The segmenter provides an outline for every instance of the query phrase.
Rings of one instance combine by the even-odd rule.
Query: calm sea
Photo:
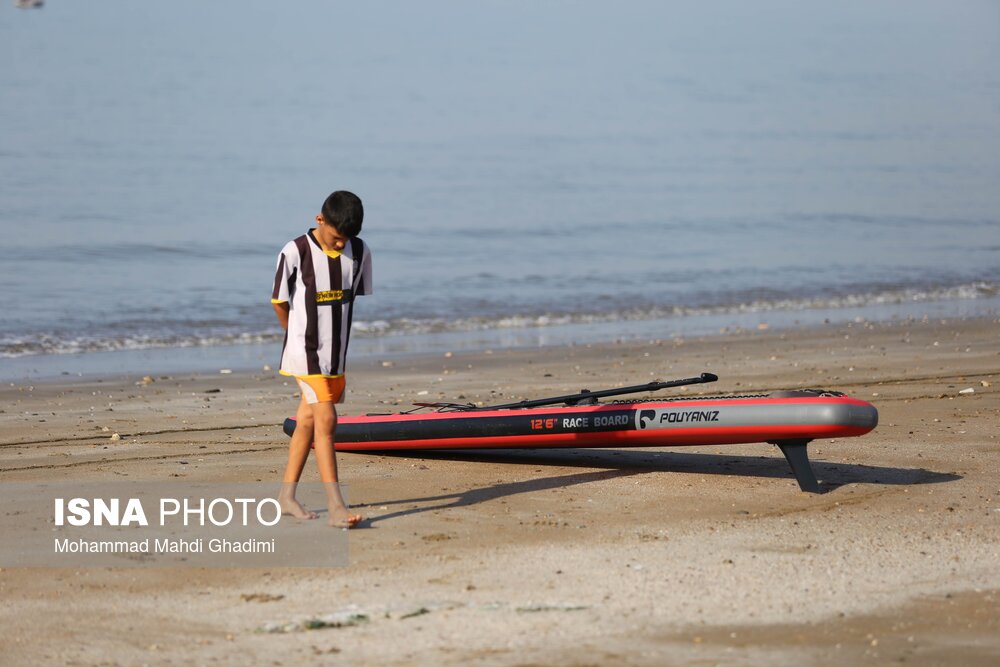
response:
[[[374,250],[376,294],[359,302],[352,346],[362,353],[703,333],[765,321],[793,325],[831,318],[993,314],[1000,311],[1000,9],[996,2],[450,2],[333,2],[49,0],[42,9],[17,9],[10,0],[0,5],[0,277],[0,378],[98,367],[142,372],[182,360],[206,367],[277,360],[278,330],[269,302],[275,258],[283,243],[305,231],[329,191],[349,188],[366,201],[365,239]],[[128,351],[159,350],[157,357],[128,355]]]

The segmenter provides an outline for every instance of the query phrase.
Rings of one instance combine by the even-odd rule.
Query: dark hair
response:
[[[336,228],[339,233],[348,237],[358,236],[362,228],[364,212],[361,200],[357,195],[347,191],[335,191],[327,197],[322,207],[321,213],[326,222]]]

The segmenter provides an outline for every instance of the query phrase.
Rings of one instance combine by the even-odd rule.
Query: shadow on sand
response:
[[[364,523],[370,524],[426,511],[467,506],[512,495],[657,472],[667,472],[706,475],[734,475],[789,480],[794,488],[795,479],[784,458],[776,448],[773,456],[748,456],[660,451],[568,449],[529,450],[504,449],[490,450],[405,451],[367,452],[373,454],[430,460],[464,461],[539,466],[598,468],[602,470],[505,483],[458,493],[371,503],[367,506],[424,503],[440,503],[427,507],[410,508],[374,517]],[[931,471],[923,468],[903,468],[826,462],[814,460],[812,464],[821,485],[821,493],[828,493],[845,484],[856,483],[894,485],[936,484],[961,479],[961,475]]]
[[[368,525],[405,516],[429,511],[462,507],[520,494],[558,488],[563,488],[586,483],[641,474],[643,471],[604,470],[592,472],[539,478],[517,482],[501,483],[486,487],[460,492],[415,498],[409,498],[391,501],[382,501],[375,503],[352,505],[355,510],[376,505],[395,505],[421,503],[437,503],[433,505],[408,508],[366,519],[363,523]]]

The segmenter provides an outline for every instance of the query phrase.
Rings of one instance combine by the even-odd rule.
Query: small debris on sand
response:
[[[278,601],[284,599],[285,595],[274,595],[266,593],[250,593],[248,594],[241,594],[241,599],[245,602],[258,602],[262,603]]]
[[[450,535],[443,533],[435,533],[422,536],[422,540],[431,542],[438,541],[444,541],[452,539]]]
[[[369,615],[352,611],[343,611],[320,617],[308,619],[304,621],[285,623],[266,623],[256,630],[263,633],[280,634],[323,629],[351,627],[369,622]]]
[[[577,611],[589,609],[589,607],[580,605],[562,604],[557,604],[553,605],[547,604],[531,604],[526,606],[518,607],[514,610],[519,613],[530,613],[556,611],[566,612],[567,611]]]

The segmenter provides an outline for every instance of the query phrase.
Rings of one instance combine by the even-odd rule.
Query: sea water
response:
[[[275,363],[282,338],[269,302],[277,252],[286,241],[305,232],[329,191],[349,188],[366,202],[364,237],[374,253],[375,295],[357,301],[352,351],[358,355],[692,335],[755,325],[800,326],[831,319],[994,315],[1000,311],[1000,10],[991,2],[700,3],[492,2],[283,3],[243,0],[147,2],[50,0],[41,10],[0,5],[0,290],[0,378],[71,372],[147,372]]]

